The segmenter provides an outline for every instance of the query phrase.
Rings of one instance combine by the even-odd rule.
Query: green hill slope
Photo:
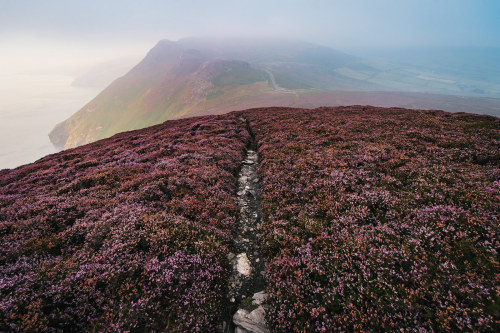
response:
[[[188,38],[175,42],[164,40],[159,42],[140,63],[124,76],[116,80],[74,115],[56,126],[49,135],[53,144],[60,148],[70,148],[105,138],[122,131],[142,128],[168,120],[196,114],[216,114],[238,109],[275,106],[304,107],[318,107],[324,105],[339,105],[368,104],[378,106],[393,106],[500,114],[500,100],[471,97],[446,96],[439,94],[458,91],[453,80],[430,80],[425,71],[412,70],[373,63],[329,48],[299,41],[275,39],[210,39]]]

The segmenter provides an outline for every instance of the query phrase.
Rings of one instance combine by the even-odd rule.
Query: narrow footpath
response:
[[[261,186],[258,175],[259,159],[255,140],[248,123],[243,117],[239,119],[245,121],[251,136],[251,141],[247,149],[247,153],[238,176],[238,190],[237,194],[239,210],[238,228],[234,243],[234,253],[229,254],[229,259],[233,269],[229,282],[228,298],[230,303],[230,323],[223,323],[222,332],[244,333],[249,332],[269,333],[265,320],[265,305],[261,306],[266,299],[264,274],[265,264],[261,251],[261,212],[260,208],[261,200]]]

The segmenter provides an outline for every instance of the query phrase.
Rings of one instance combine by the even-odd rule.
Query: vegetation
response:
[[[57,147],[68,149],[109,137],[120,132],[143,128],[181,117],[206,114],[219,114],[230,111],[278,105],[310,108],[325,105],[369,104],[379,106],[398,106],[410,108],[439,109],[456,112],[461,111],[500,115],[499,100],[494,98],[480,98],[480,96],[500,97],[500,89],[495,58],[477,68],[463,65],[473,63],[470,57],[455,65],[453,73],[443,73],[434,67],[413,68],[407,65],[383,65],[354,57],[332,49],[298,41],[275,39],[221,39],[217,40],[189,38],[173,42],[163,40],[150,50],[145,58],[125,75],[112,83],[90,102],[69,118],[56,126],[48,136]],[[293,91],[279,91],[269,83],[270,78],[266,70],[273,75],[278,87]],[[434,63],[450,58],[432,57],[427,63]],[[483,80],[484,73],[490,73],[488,81]],[[484,58],[476,54],[475,58]],[[478,95],[476,90],[484,92]]]
[[[232,116],[173,121],[143,130],[119,134],[109,139],[47,157],[33,164],[0,173],[0,331],[122,331],[127,330],[186,331],[213,331],[225,303],[228,269],[227,258],[236,221],[237,207],[234,197],[237,173],[249,136],[243,123]]]
[[[233,62],[223,68],[213,80],[213,84],[216,86],[241,85],[246,85],[254,83],[260,81],[264,81],[268,78],[266,72],[252,68],[249,64],[241,62]]]
[[[499,259],[498,219],[499,205],[500,120],[494,117],[447,113],[436,111],[411,111],[400,109],[379,109],[371,107],[348,107],[310,111],[282,109],[245,112],[258,142],[261,159],[260,172],[263,189],[264,248],[268,257],[267,279],[270,296],[269,321],[275,332],[424,330],[433,331],[467,330],[472,331],[494,331],[498,317]]]
[[[250,136],[242,117],[246,118],[258,145],[260,160],[259,173],[262,184],[263,249],[267,258],[268,323],[275,332],[346,331],[495,331],[499,315],[499,267],[500,119],[489,116],[355,106],[309,110],[284,108],[256,109],[227,114],[171,121],[146,129],[118,134],[112,138],[46,157],[33,164],[0,172],[0,331],[213,331],[227,303],[226,294],[230,266],[227,257],[231,249],[237,216],[236,179]]]
[[[224,92],[219,90],[220,91],[217,91],[213,93],[207,95],[206,97],[208,100],[217,98],[218,97],[225,93]]]

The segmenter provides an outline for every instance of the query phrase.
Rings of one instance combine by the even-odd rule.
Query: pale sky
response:
[[[55,67],[74,70],[78,67],[126,56],[142,57],[160,39],[176,40],[183,37],[196,36],[215,36],[284,37],[317,43],[344,51],[354,49],[391,46],[500,46],[500,0],[203,0],[0,0],[0,71],[18,68],[50,71]]]
[[[250,36],[285,37],[313,42],[341,50],[392,46],[500,46],[500,0],[156,0],[0,0],[0,72],[18,68],[50,71],[56,67],[71,70],[99,62],[126,56],[134,56],[139,59],[160,39],[176,40],[183,37],[196,36]]]
[[[0,0],[0,40],[26,37],[63,42],[91,43],[125,43],[146,42],[153,43],[162,38],[177,39],[181,37],[196,35],[221,35],[284,36],[308,40],[336,48],[385,45],[392,46],[409,45],[500,46],[500,1],[494,0],[251,0],[178,0],[172,1],[134,0]]]

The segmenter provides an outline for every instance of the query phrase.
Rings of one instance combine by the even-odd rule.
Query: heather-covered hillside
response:
[[[261,159],[260,172],[263,189],[262,209],[265,239],[263,245],[268,256],[267,281],[271,297],[269,319],[272,328],[279,332],[342,331],[386,331],[423,329],[430,331],[494,331],[499,319],[499,267],[500,155],[500,120],[494,117],[447,113],[436,111],[410,111],[402,109],[380,109],[369,107],[346,107],[311,111],[282,109],[245,112],[258,142]]]
[[[122,133],[108,139],[46,157],[36,163],[0,172],[0,331],[135,331],[212,332],[221,321],[228,304],[227,291],[231,268],[229,263],[238,222],[237,177],[250,142],[256,142],[262,195],[262,247],[266,259],[267,319],[270,329],[277,332],[433,330],[495,331],[499,317],[499,282],[500,140],[500,120],[496,117],[428,111],[353,106],[310,110],[283,108],[254,109],[227,114],[172,121],[142,130]]]
[[[224,307],[228,273],[227,257],[235,227],[237,207],[234,197],[237,174],[249,136],[245,123],[231,115],[174,121],[139,131],[123,133],[102,141],[47,157],[35,163],[12,170],[2,170],[0,176],[0,331],[88,331],[154,330],[159,331],[212,331]]]

